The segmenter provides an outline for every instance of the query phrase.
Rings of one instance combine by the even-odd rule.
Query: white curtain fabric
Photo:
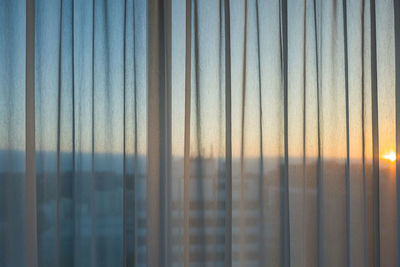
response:
[[[300,0],[0,0],[0,266],[303,266],[400,266],[400,181],[400,165],[386,158],[400,153],[400,113],[400,69],[400,5],[398,0]]]

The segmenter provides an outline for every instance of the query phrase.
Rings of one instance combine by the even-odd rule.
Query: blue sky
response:
[[[95,13],[94,66],[95,79],[94,110],[94,152],[121,153],[123,144],[123,91],[124,1],[96,1]],[[7,63],[0,66],[0,114],[8,114],[0,117],[0,148],[24,150],[25,20],[25,1],[1,1],[0,18],[0,60]],[[343,29],[341,0],[334,9],[333,2],[318,2],[317,10],[323,15],[318,20],[321,85],[322,143],[325,156],[345,157],[345,115]],[[204,155],[220,155],[224,153],[224,109],[224,83],[223,77],[224,69],[220,69],[220,25],[218,1],[199,1],[199,70],[201,98],[201,139]],[[57,126],[60,1],[38,0],[37,4],[36,27],[36,139],[38,150],[55,151],[57,146]],[[268,155],[282,154],[283,146],[283,97],[281,83],[279,28],[279,7],[275,0],[260,1],[260,46],[263,121],[263,152]],[[139,154],[146,154],[147,109],[146,66],[146,1],[135,0],[135,35],[133,28],[133,0],[127,0],[126,69],[126,140],[128,153],[133,153],[134,141],[134,81],[133,50],[136,57],[137,113]],[[78,151],[89,152],[92,148],[92,1],[76,0],[74,12],[75,108],[75,144]],[[395,148],[394,84],[395,80],[394,65],[393,14],[391,0],[377,1],[377,30],[380,142],[382,154]],[[303,29],[304,2],[291,0],[288,4],[289,154],[301,156],[303,132]],[[183,155],[184,112],[185,0],[173,0],[172,24],[172,142],[174,155]],[[256,156],[260,154],[259,95],[255,1],[248,0],[248,11],[246,79],[244,146],[246,156]],[[361,151],[361,1],[349,1],[348,6],[349,87],[350,97],[350,147],[352,156],[359,158]],[[233,155],[240,155],[241,147],[243,66],[244,0],[231,0],[232,115]],[[72,150],[72,52],[71,1],[63,1],[61,76],[61,150],[68,151]],[[314,26],[312,1],[306,1],[307,70],[306,77],[306,143],[308,156],[317,153],[316,108],[316,80]],[[367,155],[371,154],[371,141],[369,21],[369,7],[367,2],[365,25],[365,77],[366,133]],[[192,65],[191,151],[196,155],[195,65]]]

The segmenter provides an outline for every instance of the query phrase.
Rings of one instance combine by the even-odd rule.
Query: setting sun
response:
[[[394,162],[396,159],[396,154],[395,152],[391,152],[386,154],[385,155],[384,153],[383,158],[392,161],[390,162]]]

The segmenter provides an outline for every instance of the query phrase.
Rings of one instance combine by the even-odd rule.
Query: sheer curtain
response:
[[[400,77],[400,4],[394,0],[322,1],[318,0],[27,0],[0,0],[0,266],[308,266],[393,266],[400,263],[400,181],[400,166],[395,159],[400,150],[400,84],[396,77]]]

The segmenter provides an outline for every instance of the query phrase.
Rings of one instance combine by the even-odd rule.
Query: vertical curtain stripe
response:
[[[25,171],[26,179],[25,183],[26,197],[25,195],[26,211],[26,260],[27,266],[34,267],[38,267],[37,228],[37,209],[36,186],[36,170],[35,147],[35,0],[26,0],[26,68],[25,72],[26,78],[25,84],[26,88],[25,123],[26,152]]]
[[[127,213],[127,190],[128,183],[127,183],[126,160],[126,70],[127,66],[126,61],[126,48],[127,26],[127,0],[124,0],[124,19],[123,17],[124,24],[124,28],[123,33],[124,37],[123,46],[123,130],[122,128],[123,134],[123,267],[127,267],[127,238],[128,240],[127,233],[128,235],[127,228],[127,222],[128,218]]]
[[[361,19],[361,103],[361,119],[362,127],[361,131],[362,139],[362,183],[363,205],[363,236],[364,252],[363,250],[364,256],[364,266],[369,266],[369,253],[368,230],[368,221],[367,210],[367,186],[366,179],[365,156],[365,80],[364,82],[365,74],[364,49],[365,45],[364,41],[365,35],[365,27],[364,23],[365,19],[365,0],[362,0]]]
[[[373,156],[372,176],[373,182],[372,186],[373,188],[373,227],[374,267],[380,267],[380,212],[379,196],[380,192],[379,165],[379,135],[378,116],[377,71],[377,59],[376,36],[376,29],[375,6],[375,0],[371,0],[370,3],[371,36],[371,90],[372,112],[372,134]]]
[[[261,60],[261,51],[260,38],[259,5],[259,0],[255,0],[256,10],[256,21],[257,43],[257,53],[258,75],[259,99],[259,119],[260,137],[259,144],[260,148],[259,169],[259,181],[258,185],[259,203],[259,249],[259,265],[261,266],[265,265],[266,261],[265,256],[265,248],[264,244],[265,242],[264,219],[264,166],[263,143],[263,120],[262,105],[263,101],[262,96],[262,83]]]
[[[189,251],[190,243],[189,233],[190,227],[190,216],[189,218],[190,210],[190,131],[191,101],[191,32],[192,20],[191,16],[192,12],[192,0],[186,0],[186,32],[185,55],[185,114],[184,137],[184,266],[188,267],[190,263]]]
[[[284,113],[284,165],[283,174],[281,177],[281,195],[280,204],[281,226],[281,266],[288,267],[291,265],[290,260],[290,235],[289,212],[289,175],[288,162],[289,158],[288,151],[288,53],[287,10],[287,0],[282,0],[281,5],[281,22],[282,32],[281,39],[282,37],[281,46],[282,54],[281,61],[283,80]]]
[[[222,157],[223,149],[225,145],[224,141],[226,137],[225,132],[225,128],[224,121],[225,117],[224,113],[225,109],[224,103],[225,99],[224,96],[225,88],[224,81],[225,83],[224,75],[225,71],[224,70],[225,63],[224,58],[225,54],[224,31],[224,19],[223,0],[218,0],[218,10],[219,14],[218,23],[219,28],[218,35],[218,74],[219,78],[218,83],[218,165],[218,170],[215,182],[217,190],[215,214],[215,230],[219,227],[224,227],[223,223],[225,219],[224,216],[218,216],[219,211],[223,210],[225,201],[225,200],[221,198],[225,195],[225,174],[226,176],[225,167],[225,161]],[[217,248],[218,244],[223,245],[223,242],[215,242],[213,245],[214,255],[218,255]],[[218,253],[222,253],[224,256],[224,250]]]
[[[199,29],[199,15],[200,11],[198,6],[200,1],[194,0],[194,47],[195,77],[195,106],[196,128],[196,134],[197,156],[196,163],[197,167],[196,174],[196,178],[198,194],[198,199],[199,207],[197,211],[199,212],[199,229],[200,233],[199,238],[199,252],[200,258],[206,260],[206,223],[205,200],[205,194],[203,184],[203,180],[205,177],[205,173],[203,169],[205,165],[203,164],[205,155],[202,154],[202,139],[202,125],[201,121],[202,115],[202,108],[200,71],[200,57],[199,50],[200,45],[199,38],[200,34]]]
[[[346,112],[346,164],[345,168],[346,184],[346,265],[349,267],[351,266],[350,241],[350,146],[349,123],[349,93],[348,70],[348,52],[347,19],[347,5],[346,0],[343,0],[342,5],[343,3],[343,19],[344,41],[344,56],[345,78],[345,90]]]
[[[147,174],[147,245],[147,266],[161,266],[162,261],[168,264],[168,250],[167,246],[169,229],[168,224],[169,197],[171,152],[171,127],[170,129],[171,105],[170,67],[171,61],[171,1],[152,0],[148,2],[147,13],[148,37],[147,63],[148,61],[148,126],[147,133],[148,137]]]
[[[133,6],[133,70],[134,82],[133,86],[134,94],[134,163],[133,186],[133,265],[137,267],[137,254],[138,256],[137,249],[137,217],[138,219],[137,212],[137,176],[138,166],[137,162],[138,158],[138,134],[137,101],[137,69],[136,62],[137,64],[136,57],[136,27],[135,18],[136,20],[135,11],[135,0],[132,4]]]
[[[245,133],[244,129],[245,125],[246,96],[246,85],[247,63],[247,33],[248,1],[244,0],[244,14],[243,37],[243,54],[242,77],[242,86],[241,109],[241,139],[240,162],[240,189],[239,187],[240,195],[240,199],[239,204],[240,208],[239,227],[240,231],[239,233],[240,239],[239,258],[240,266],[245,266],[244,259],[246,255],[245,249],[246,237],[245,228],[246,224],[245,201],[245,194],[244,159]]]
[[[165,52],[164,67],[164,83],[165,90],[163,90],[163,95],[164,102],[163,108],[164,110],[160,117],[162,117],[162,125],[163,134],[159,137],[164,138],[164,143],[161,147],[163,155],[161,166],[161,191],[163,195],[163,202],[164,206],[162,209],[162,224],[163,228],[162,232],[163,236],[162,251],[162,262],[167,265],[170,265],[169,257],[171,250],[171,246],[169,245],[170,235],[170,221],[169,217],[170,207],[171,181],[171,125],[171,66],[172,68],[171,59],[171,0],[166,0],[164,3],[164,27],[163,31],[164,37],[164,54]]]
[[[171,126],[171,66],[172,68],[171,59],[171,0],[164,0],[163,17],[163,27],[162,31],[164,43],[163,50],[164,48],[164,85],[163,83],[164,90],[161,91],[162,95],[162,101],[160,104],[163,110],[160,114],[161,132],[160,131],[161,145],[160,149],[161,151],[161,159],[160,166],[161,164],[160,188],[163,206],[161,210],[162,240],[162,262],[167,265],[170,265],[169,258],[171,246],[169,245],[170,225],[169,215],[170,209],[171,176]]]
[[[94,109],[94,105],[95,97],[94,99],[95,85],[95,66],[94,68],[95,60],[95,9],[96,1],[94,0],[92,2],[92,46],[91,50],[92,54],[91,63],[92,86],[91,97],[92,102],[91,105],[91,180],[90,203],[90,209],[91,231],[90,241],[91,247],[90,245],[91,253],[91,264],[95,266],[96,264],[96,241],[95,218],[95,189],[96,191],[95,182],[95,176],[94,155],[95,151],[94,147],[95,143],[95,138],[94,129],[95,127],[94,122],[95,118]]]
[[[161,266],[161,240],[160,217],[161,213],[160,206],[160,162],[161,158],[160,151],[160,112],[161,92],[164,75],[164,66],[163,62],[164,58],[163,39],[161,27],[163,23],[163,17],[162,13],[163,7],[163,2],[159,0],[153,0],[148,2],[147,12],[148,36],[148,52],[147,56],[148,68],[148,127],[147,132],[148,136],[147,161],[147,244],[147,266],[152,267]]]
[[[396,266],[400,267],[400,162],[399,158],[400,152],[400,1],[394,1],[394,16],[395,38],[395,61],[396,85],[395,83],[396,104],[395,108],[396,112],[396,166],[396,231],[396,241],[397,249],[396,247],[397,264]]]
[[[318,151],[317,166],[317,262],[318,266],[323,266],[323,259],[322,255],[323,251],[322,234],[322,171],[321,148],[321,129],[320,122],[321,118],[320,111],[320,82],[319,57],[317,17],[317,9],[316,0],[313,1],[314,17],[314,24],[315,58],[316,79],[317,107],[317,147]]]
[[[302,167],[303,171],[302,175],[303,183],[302,190],[303,196],[302,203],[303,201],[302,220],[303,225],[302,246],[302,253],[303,253],[302,257],[303,261],[302,260],[303,267],[307,266],[306,265],[306,254],[307,250],[306,243],[307,245],[306,238],[307,240],[306,229],[306,214],[305,216],[306,210],[306,137],[307,129],[306,118],[307,112],[306,103],[306,99],[307,87],[306,89],[307,81],[307,61],[306,63],[307,57],[307,0],[304,0],[303,28],[303,141],[303,152]]]
[[[224,0],[225,22],[225,91],[226,133],[226,156],[226,179],[225,186],[226,190],[225,197],[225,267],[232,266],[232,132],[231,125],[232,121],[231,114],[231,51],[230,28],[230,0]]]
[[[75,0],[72,0],[71,9],[72,18],[71,19],[71,35],[72,33],[71,43],[72,75],[72,175],[73,173],[72,182],[72,224],[73,234],[72,247],[71,251],[73,251],[72,260],[71,262],[74,264],[77,264],[75,255],[77,255],[77,251],[76,248],[78,247],[75,243],[77,239],[76,220],[75,216],[76,212],[76,195],[77,197],[76,191],[75,176],[76,172],[75,165],[75,155],[76,151],[75,147],[76,143],[75,132],[75,64],[74,31],[75,24],[74,21],[74,4]]]
[[[57,153],[56,158],[57,163],[56,169],[57,167],[56,174],[56,193],[57,191],[56,200],[56,265],[60,266],[60,232],[61,231],[60,224],[60,204],[61,192],[60,159],[61,129],[61,111],[62,73],[62,27],[63,1],[61,0],[60,1],[59,29],[59,34],[58,61],[58,84],[57,107]]]

